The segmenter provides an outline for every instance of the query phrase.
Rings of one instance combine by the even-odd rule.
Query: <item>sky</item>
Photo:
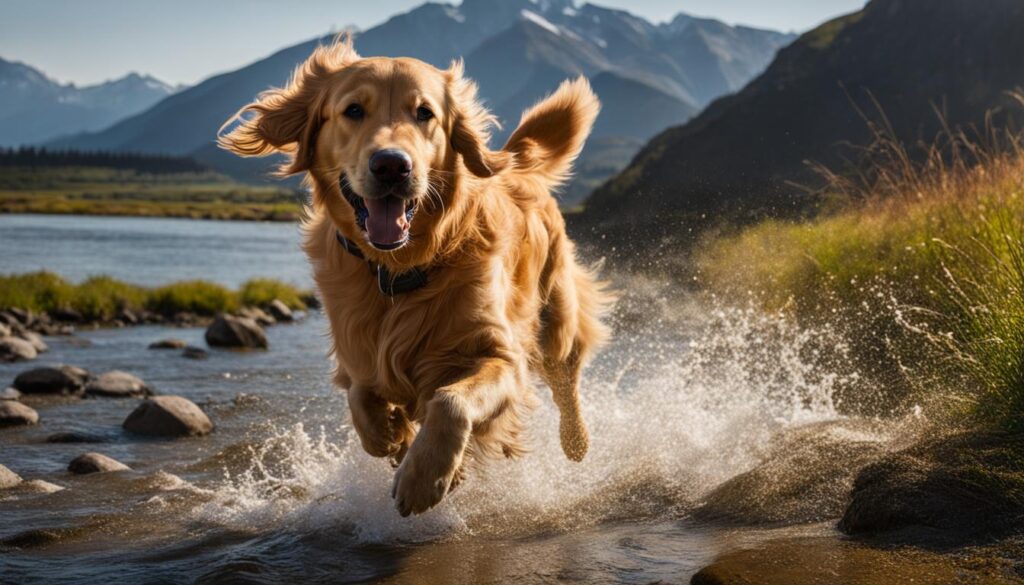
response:
[[[241,67],[288,46],[352,25],[365,29],[420,4],[421,0],[0,0],[0,57],[30,64],[56,80],[84,85],[120,77],[130,72],[149,74],[171,84],[194,84],[212,75]],[[834,16],[854,11],[864,5],[864,0],[591,0],[594,4],[625,9],[656,22],[665,21],[680,12],[717,18],[728,22],[801,33]]]

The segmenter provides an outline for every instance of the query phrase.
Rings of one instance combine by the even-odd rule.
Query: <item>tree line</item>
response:
[[[132,170],[142,173],[156,174],[199,173],[210,171],[208,167],[191,158],[169,155],[130,153],[106,151],[82,151],[73,149],[53,150],[41,147],[0,148],[0,167],[48,168],[53,167],[92,167],[125,170]]]

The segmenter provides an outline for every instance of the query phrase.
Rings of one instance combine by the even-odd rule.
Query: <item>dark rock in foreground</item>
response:
[[[133,433],[155,436],[185,436],[206,435],[214,429],[213,424],[203,411],[194,403],[183,397],[177,396],[157,396],[147,400],[132,412],[123,423],[123,428]]]
[[[19,485],[22,481],[21,477],[4,466],[0,464],[0,489],[7,489]]]
[[[163,349],[182,349],[188,345],[184,340],[173,338],[156,341],[150,344],[147,348],[156,350]]]
[[[88,383],[85,388],[85,392],[90,395],[117,398],[148,396],[151,392],[147,385],[139,378],[129,373],[117,370],[104,373]]]
[[[86,370],[73,366],[63,365],[65,366],[36,368],[19,374],[15,379],[13,385],[16,389],[25,394],[77,394],[82,393],[90,375]]]
[[[79,456],[70,462],[68,467],[68,471],[80,475],[102,472],[119,471],[130,470],[130,467],[107,456],[95,452],[91,452]]]
[[[206,331],[205,338],[208,344],[213,347],[240,348],[267,348],[268,344],[264,330],[253,320],[220,313]]]
[[[38,355],[38,353],[31,343],[18,337],[10,336],[0,337],[0,362],[12,362],[27,361],[35,359]]]
[[[934,585],[966,584],[1009,585],[1020,581],[1006,575],[1002,568],[933,552],[913,549],[876,548],[859,543],[828,537],[808,537],[775,540],[747,549],[726,553],[692,577],[690,585],[895,585],[899,584]]]
[[[6,400],[0,402],[0,427],[9,426],[33,425],[38,423],[39,419],[39,415],[35,410],[28,406],[16,401]]]
[[[841,530],[852,535],[874,535],[910,528],[937,529],[955,540],[968,541],[978,538],[995,538],[1021,529],[1024,518],[1024,433],[993,433],[989,434],[962,434],[923,443],[891,455],[865,468],[856,478],[851,502],[839,524]]]
[[[267,307],[268,312],[278,321],[289,322],[294,320],[294,316],[292,311],[285,303],[278,299],[274,299]]]
[[[849,501],[850,490],[857,472],[866,465],[882,456],[888,439],[881,428],[866,421],[836,421],[808,425],[788,430],[773,439],[767,453],[756,467],[725,482],[713,490],[695,513],[697,517],[712,520],[725,520],[749,524],[818,522],[836,518],[841,515]]]

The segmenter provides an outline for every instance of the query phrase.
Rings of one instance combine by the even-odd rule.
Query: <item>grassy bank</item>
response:
[[[876,166],[855,181],[834,178],[830,194],[846,203],[835,213],[806,222],[768,221],[709,242],[697,256],[700,277],[707,289],[721,295],[754,300],[770,310],[785,310],[807,323],[830,323],[842,328],[856,348],[862,366],[882,385],[906,387],[914,400],[926,399],[938,389],[951,392],[941,400],[959,415],[965,410],[998,427],[1024,427],[1024,154],[1014,136],[992,136],[986,149],[955,135],[942,149],[935,149],[924,164],[915,164],[899,146],[884,141],[875,147]]]
[[[212,315],[218,312],[234,311],[243,306],[263,306],[278,298],[293,309],[306,309],[303,299],[309,292],[279,281],[268,279],[256,279],[248,281],[235,291],[211,282],[198,280],[180,282],[153,288],[130,284],[105,276],[92,277],[79,284],[71,283],[50,271],[15,275],[0,275],[0,309],[19,308],[41,313],[64,309],[73,309],[89,320],[109,320],[122,310],[140,311],[144,310],[167,316],[182,312],[189,312],[201,315]]]
[[[131,170],[83,167],[31,168],[0,167],[0,213],[36,213],[178,217],[202,219],[230,219],[292,221],[298,218],[301,208],[299,195],[293,190],[280,187],[245,185],[213,172],[149,174]]]

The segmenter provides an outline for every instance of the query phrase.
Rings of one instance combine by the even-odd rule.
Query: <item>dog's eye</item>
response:
[[[418,121],[423,122],[427,121],[433,118],[434,116],[433,112],[425,106],[420,106],[416,112],[416,116]]]
[[[344,112],[344,116],[353,120],[360,120],[364,118],[365,112],[362,106],[358,104],[351,104],[346,108]]]

